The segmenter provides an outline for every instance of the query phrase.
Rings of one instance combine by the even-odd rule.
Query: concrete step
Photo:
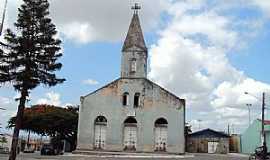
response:
[[[181,158],[194,157],[193,155],[189,154],[184,154],[180,155],[174,154],[170,154],[165,152],[155,153],[148,153],[130,152],[120,152],[102,151],[84,150],[77,150],[73,152],[71,152],[75,155],[85,155],[94,156],[98,156],[106,158],[112,157],[127,158],[131,157],[140,158]]]

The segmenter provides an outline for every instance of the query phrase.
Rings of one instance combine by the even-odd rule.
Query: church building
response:
[[[85,96],[81,96],[81,105],[79,113],[78,139],[77,144],[77,151],[91,151],[96,150],[100,151],[145,152],[164,152],[182,154],[185,152],[185,138],[184,134],[185,122],[185,100],[180,98],[146,78],[147,76],[147,63],[148,53],[140,23],[138,12],[139,7],[137,4],[133,7],[134,12],[122,50],[121,67],[121,77],[99,89]]]

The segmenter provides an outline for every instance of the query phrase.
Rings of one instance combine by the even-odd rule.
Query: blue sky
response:
[[[270,25],[270,2],[257,0],[220,1],[208,0],[180,0],[176,1],[164,0],[150,0],[146,2],[139,1],[143,8],[140,14],[141,21],[149,51],[149,78],[181,97],[187,99],[187,118],[189,123],[193,125],[195,130],[198,129],[198,119],[202,120],[200,126],[207,128],[211,127],[220,130],[224,130],[228,124],[236,126],[236,132],[243,132],[247,125],[247,121],[240,120],[243,118],[248,119],[248,114],[245,103],[253,103],[256,107],[261,103],[250,96],[242,95],[246,90],[259,97],[262,91],[270,92],[270,76],[268,72],[270,55],[269,51]],[[64,56],[60,60],[63,64],[63,69],[56,74],[67,79],[65,83],[52,88],[39,87],[31,92],[31,101],[29,105],[40,103],[48,103],[63,106],[67,104],[79,104],[80,96],[85,95],[93,91],[119,77],[120,72],[121,49],[132,13],[130,6],[136,1],[132,0],[127,1],[115,0],[109,2],[105,1],[96,1],[78,0],[77,4],[73,4],[73,0],[59,0],[51,4],[51,15],[59,30],[60,36],[63,41]],[[6,86],[0,89],[0,107],[5,107],[9,111],[1,111],[0,123],[5,125],[7,120],[16,112],[16,104],[13,100],[17,93],[10,87]],[[12,27],[12,23],[16,18],[16,8],[22,2],[13,0],[8,4],[8,17],[4,27]],[[259,113],[254,111],[252,115],[252,119],[258,118]],[[69,12],[75,8],[76,12]]]
[[[265,27],[265,30],[263,31],[256,37],[251,41],[248,47],[240,51],[239,54],[231,54],[229,58],[230,58],[232,64],[237,68],[244,71],[248,76],[253,77],[258,80],[262,81],[266,83],[270,83],[270,75],[268,74],[268,70],[270,67],[269,58],[270,60],[270,46],[268,42],[268,41],[270,37],[270,33],[268,29],[270,26],[269,22]]]

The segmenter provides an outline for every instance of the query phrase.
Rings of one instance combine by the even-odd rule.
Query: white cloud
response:
[[[208,127],[215,128],[221,130],[225,128],[230,122],[242,129],[247,125],[248,121],[239,121],[243,117],[247,118],[248,114],[245,103],[253,103],[255,106],[259,104],[258,100],[244,94],[245,90],[256,95],[265,91],[270,91],[270,85],[260,82],[248,77],[241,71],[235,68],[230,62],[228,58],[230,51],[238,49],[239,42],[248,43],[243,34],[248,34],[251,32],[243,33],[244,31],[234,28],[234,24],[235,18],[226,16],[215,10],[210,8],[205,9],[206,4],[204,0],[199,3],[194,3],[194,1],[180,1],[182,2],[172,4],[168,12],[172,17],[167,27],[160,33],[160,37],[156,44],[152,45],[150,49],[150,64],[151,70],[149,74],[150,78],[182,97],[187,99],[187,108],[188,119],[194,122],[194,119],[201,119],[207,123]],[[250,22],[247,19],[247,23],[241,23],[242,27],[246,25],[249,29],[257,29],[257,27],[249,27]]]
[[[254,80],[250,78],[247,78],[237,83],[228,82],[224,82],[219,85],[214,91],[213,94],[217,97],[211,102],[213,106],[220,107],[227,105],[230,106],[238,106],[240,107],[245,106],[246,103],[252,103],[250,104],[260,105],[261,102],[259,97],[261,97],[262,92],[270,93],[270,85],[257,81]],[[252,95],[246,95],[243,93],[247,92],[251,94]],[[259,98],[259,100],[254,97],[255,96]]]
[[[227,19],[223,19],[216,14],[215,11],[232,7],[239,6],[243,7],[258,6],[269,18],[270,3],[266,0],[251,0],[248,4],[244,0],[220,2],[211,9],[206,0],[196,0],[176,1],[176,2],[169,0],[149,0],[145,1],[141,0],[134,1],[134,0],[125,1],[119,0],[110,1],[104,0],[93,1],[83,0],[77,0],[74,4],[74,0],[58,0],[56,1],[51,1],[51,15],[58,28],[64,37],[78,43],[86,43],[96,41],[116,41],[123,40],[132,14],[131,7],[135,2],[139,2],[142,6],[141,15],[141,19],[144,31],[148,31],[162,22],[159,21],[160,14],[167,9],[169,13],[183,19],[182,24],[178,29],[182,29],[187,34],[194,32],[200,33],[201,31],[210,33],[213,41],[214,40],[218,41],[224,45],[232,45],[236,37],[235,33],[223,32],[219,27],[215,28],[214,24],[224,26],[228,22]],[[16,0],[12,1],[8,1],[8,14],[7,18],[9,27],[11,26],[17,17],[17,8],[21,4],[21,0]],[[186,16],[186,11],[199,11],[206,11],[211,10],[214,12],[207,12],[210,14],[203,14],[195,16]],[[185,27],[190,20],[195,20],[192,26]],[[0,4],[4,4],[4,0],[0,0]],[[226,39],[228,43],[223,43]],[[210,21],[213,23],[206,23]]]
[[[90,24],[86,23],[73,22],[73,23],[68,24],[63,27],[61,31],[65,33],[66,38],[74,40],[75,42],[82,43],[86,43],[90,41],[92,41],[96,39],[95,31],[93,29]]]
[[[233,117],[237,118],[241,118],[247,115],[247,110],[240,109],[238,108],[222,107],[223,108],[219,108],[215,110],[215,113],[219,114],[217,115],[222,115],[222,118],[233,118]]]
[[[131,7],[136,1],[142,6],[142,10],[140,11],[141,17],[141,21],[144,29],[147,30],[153,29],[155,27],[159,24],[159,16],[162,11],[168,6],[169,1],[165,0],[146,0],[148,1],[139,0],[135,1],[131,0],[124,1],[120,0],[106,1],[108,0],[97,0],[93,1],[85,0],[76,0],[76,2],[73,0],[59,0],[55,1],[50,1],[50,12],[54,22],[59,30],[65,38],[78,43],[87,43],[95,41],[106,41],[113,42],[123,40],[125,36],[133,11],[132,12]],[[17,9],[21,3],[21,0],[16,0],[12,1],[8,1],[8,11],[7,20],[8,22],[5,28],[12,25],[15,21],[17,16]],[[4,0],[0,0],[0,4],[4,4]],[[153,4],[156,6],[153,9]]]
[[[131,5],[134,5],[135,1],[129,0],[131,1],[113,0],[115,1],[100,0],[96,1],[82,0],[77,0],[75,3],[74,0],[59,0],[55,1],[52,1],[51,10],[52,15],[57,25],[66,38],[84,43],[95,41],[118,41],[123,39],[127,31],[127,28],[129,24],[132,13],[131,9]],[[145,29],[149,29],[155,27],[158,23],[159,15],[166,6],[167,1],[161,0],[146,0],[148,1],[139,0],[138,2],[142,5],[141,16],[142,23]],[[156,6],[153,9],[153,4]]]
[[[61,97],[59,93],[53,92],[48,92],[50,93],[46,93],[45,97],[47,98],[41,98],[37,100],[36,104],[48,104],[57,106],[61,106],[61,101],[60,97]]]
[[[75,106],[75,105],[71,103],[67,103],[62,106],[64,107],[71,106]]]
[[[254,3],[253,4],[259,7],[259,9],[260,7],[269,19],[270,17],[270,1],[268,0],[254,0],[250,1]]]
[[[173,25],[172,31],[173,30],[174,30],[179,33],[184,35],[185,36],[202,36],[202,38],[204,38],[203,36],[207,36],[207,39],[204,39],[209,41],[210,45],[217,45],[224,46],[224,48],[231,48],[235,43],[237,39],[237,33],[233,31],[228,29],[228,28],[230,24],[230,20],[225,17],[217,15],[215,12],[209,12],[203,12],[202,14],[196,15],[183,15],[179,17],[178,15],[176,19],[175,20],[176,23],[171,24]]]
[[[85,80],[81,83],[88,85],[95,85],[99,84],[99,82],[93,79],[89,79]]]

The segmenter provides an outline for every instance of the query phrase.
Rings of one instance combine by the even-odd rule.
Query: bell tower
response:
[[[132,8],[134,11],[132,19],[129,28],[122,50],[121,69],[121,77],[124,78],[146,78],[147,74],[147,61],[148,53],[140,23],[138,12],[141,8],[136,2],[135,4]]]

